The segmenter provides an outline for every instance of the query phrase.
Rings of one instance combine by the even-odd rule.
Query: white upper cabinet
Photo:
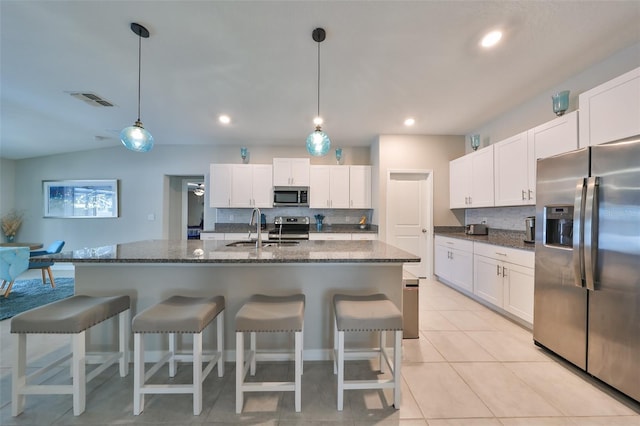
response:
[[[574,111],[529,130],[497,143],[494,146],[495,172],[495,206],[523,205],[535,205],[536,165],[538,159],[547,157],[574,150],[578,148],[578,112]]]
[[[231,207],[231,164],[210,164],[210,179],[208,188],[210,192],[210,207]]]
[[[349,166],[350,178],[349,186],[350,190],[350,208],[371,208],[371,166]]]
[[[494,154],[493,144],[491,146],[464,156],[450,162],[450,208],[494,207]]]
[[[255,165],[233,164],[228,166],[230,166],[231,181],[230,200],[230,207],[243,208],[249,208],[258,207],[267,208],[272,207],[273,202],[272,193],[272,165]]]
[[[631,71],[579,95],[580,125],[579,123],[580,147],[585,147],[591,145],[596,145],[640,134],[640,67]]]
[[[349,166],[330,166],[321,165],[310,167],[310,208],[349,208],[350,201],[349,186]]]
[[[535,164],[538,159],[549,157],[574,150],[578,148],[578,111],[574,111],[529,130],[529,139],[532,144],[532,157],[535,172]]]
[[[534,166],[529,157],[529,145],[528,134],[526,131],[494,144],[495,178],[495,206],[502,206],[536,204],[532,199],[535,188],[535,179],[531,180],[531,173]]]
[[[310,186],[310,160],[307,158],[273,158],[273,186]]]

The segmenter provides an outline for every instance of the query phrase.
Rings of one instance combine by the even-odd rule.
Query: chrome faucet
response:
[[[249,225],[250,229],[249,236],[251,232],[251,228],[253,225],[255,219],[256,229],[257,235],[256,248],[261,248],[262,246],[261,220],[261,212],[259,208],[255,207],[252,212],[250,221]]]

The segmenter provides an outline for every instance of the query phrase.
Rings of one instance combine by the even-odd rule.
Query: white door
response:
[[[421,258],[421,263],[408,263],[404,265],[404,269],[417,277],[427,278],[432,276],[432,203],[432,173],[428,171],[391,171],[388,176],[387,189],[387,243],[407,251]]]

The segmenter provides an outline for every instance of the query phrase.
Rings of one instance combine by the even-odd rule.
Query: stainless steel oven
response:
[[[274,221],[275,228],[269,232],[269,240],[309,240],[309,224],[310,222],[309,217],[303,216],[277,216]]]

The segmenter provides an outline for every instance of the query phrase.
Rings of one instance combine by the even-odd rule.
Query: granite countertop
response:
[[[367,228],[361,229],[358,224],[336,224],[324,225],[322,231],[318,231],[317,232],[315,223],[310,224],[309,234],[310,233],[378,233],[378,225],[367,225]],[[240,223],[219,223],[215,225],[215,230],[210,229],[201,231],[201,233],[248,233],[249,229],[248,224]],[[274,224],[267,224],[267,228],[262,230],[264,232],[268,232],[275,229]],[[252,229],[255,233],[255,228]]]
[[[435,235],[439,235],[447,237],[462,239],[476,242],[480,242],[499,246],[520,249],[530,251],[535,251],[535,243],[524,243],[525,231],[518,231],[494,229],[490,228],[488,231],[488,235],[466,235],[461,227],[443,227],[435,229]]]
[[[229,241],[201,240],[149,240],[144,241],[70,251],[40,257],[61,262],[82,263],[189,263],[210,264],[223,263],[227,264],[240,263],[394,263],[419,262],[421,258],[380,241],[302,241],[296,245],[274,245],[257,249],[253,247],[228,247]]]

